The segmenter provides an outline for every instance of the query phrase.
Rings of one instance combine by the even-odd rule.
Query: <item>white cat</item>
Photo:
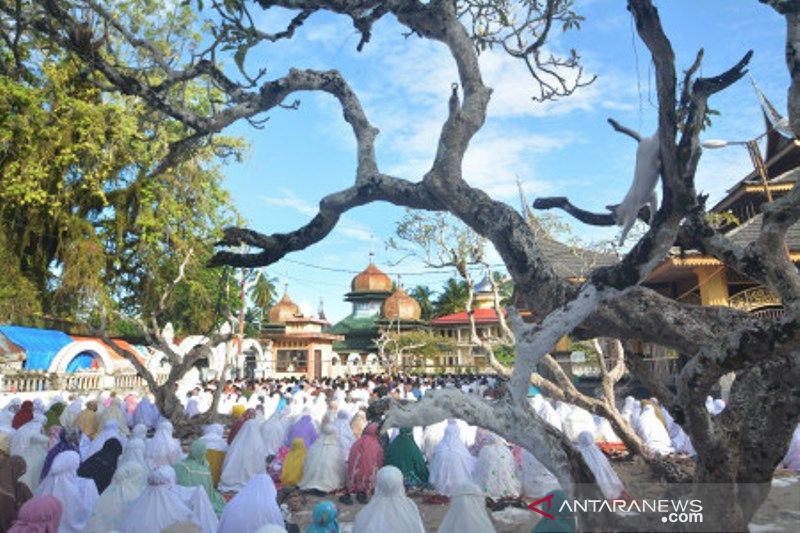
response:
[[[649,224],[652,224],[655,213],[658,207],[658,195],[656,189],[660,172],[659,149],[659,140],[658,129],[651,137],[642,137],[637,146],[635,173],[633,183],[621,203],[613,209],[617,225],[623,227],[619,240],[619,246],[622,246],[628,233],[637,219],[638,212],[643,206],[648,205],[650,213]]]

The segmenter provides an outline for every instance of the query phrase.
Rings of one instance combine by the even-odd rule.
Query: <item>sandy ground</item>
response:
[[[784,471],[777,474],[766,502],[762,505],[751,524],[751,530],[755,533],[789,532],[794,533],[800,532],[800,477],[797,473]],[[614,467],[627,487],[629,492],[635,499],[640,498],[656,497],[664,486],[652,478],[649,468],[640,462],[622,461],[614,461]],[[489,513],[498,533],[526,533],[531,531],[539,519],[539,515],[527,509],[509,508],[502,511]],[[317,502],[327,499],[335,503],[340,513],[340,525],[343,532],[350,532],[356,514],[364,506],[355,502],[351,505],[345,505],[338,502],[338,496],[326,498],[306,495],[307,503],[303,510],[294,514],[293,521],[299,525],[302,532],[311,520],[311,510]],[[427,532],[436,532],[448,508],[447,504],[437,505],[423,502],[424,495],[412,493],[412,498],[419,508]]]

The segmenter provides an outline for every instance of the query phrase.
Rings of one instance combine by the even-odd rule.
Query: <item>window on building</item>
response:
[[[304,350],[277,350],[277,372],[299,372],[303,373],[307,371],[307,352]]]

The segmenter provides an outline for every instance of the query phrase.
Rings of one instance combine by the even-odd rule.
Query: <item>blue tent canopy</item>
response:
[[[66,346],[74,342],[72,338],[60,331],[7,325],[0,325],[0,333],[6,337],[12,342],[25,350],[26,356],[23,367],[32,370],[47,370],[58,352]]]
[[[94,356],[91,352],[82,352],[73,358],[68,364],[66,368],[66,372],[71,373],[81,370],[87,369],[91,369]]]

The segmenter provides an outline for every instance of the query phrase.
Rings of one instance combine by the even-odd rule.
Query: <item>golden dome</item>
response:
[[[283,298],[270,309],[268,315],[270,323],[284,323],[289,319],[293,318],[300,313],[299,307],[290,299],[287,292],[284,292]]]
[[[382,317],[389,320],[420,320],[421,312],[420,306],[416,300],[408,295],[401,286],[396,291],[385,300],[382,306]]]
[[[353,292],[391,292],[393,284],[391,278],[378,269],[371,261],[367,268],[353,278],[351,288]]]

